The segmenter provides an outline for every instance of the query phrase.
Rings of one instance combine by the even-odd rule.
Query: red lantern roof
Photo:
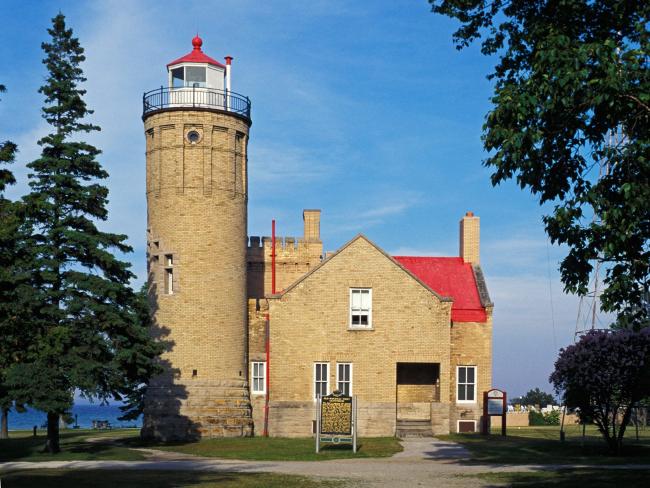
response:
[[[203,41],[197,34],[192,40],[193,49],[190,53],[167,64],[167,67],[183,63],[207,63],[225,69],[225,66],[219,62],[203,53],[201,49]]]

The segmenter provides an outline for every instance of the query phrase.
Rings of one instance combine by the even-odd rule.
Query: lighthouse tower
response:
[[[143,97],[143,117],[146,141],[146,169],[148,280],[153,319],[152,332],[166,347],[161,359],[165,372],[150,383],[145,398],[143,437],[161,440],[190,439],[201,437],[245,436],[252,434],[251,408],[247,383],[246,350],[247,304],[246,289],[247,203],[247,147],[250,124],[250,99],[230,91],[231,56],[223,64],[202,52],[202,41],[197,35],[192,41],[193,51],[167,65],[167,86],[145,93]]]

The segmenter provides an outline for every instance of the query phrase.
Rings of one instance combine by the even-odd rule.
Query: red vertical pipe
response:
[[[272,274],[272,282],[271,286],[272,290],[272,294],[276,294],[276,268],[275,264],[276,250],[275,224],[275,218],[272,221],[272,252],[271,256]]]

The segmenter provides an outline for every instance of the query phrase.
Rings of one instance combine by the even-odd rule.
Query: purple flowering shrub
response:
[[[562,349],[555,363],[555,369],[549,378],[557,392],[564,395],[565,405],[569,408],[577,408],[582,422],[595,424],[603,436],[610,450],[615,453],[620,452],[625,431],[630,419],[634,405],[650,395],[650,329],[643,329],[639,332],[628,330],[604,331],[591,331],[586,334],[575,344]]]

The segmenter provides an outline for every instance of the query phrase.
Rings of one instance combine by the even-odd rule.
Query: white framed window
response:
[[[372,328],[372,289],[368,288],[350,288],[350,313],[349,328]]]
[[[325,396],[329,394],[329,363],[319,363],[314,363],[314,398],[317,398]]]
[[[348,396],[352,396],[352,369],[353,371],[352,363],[337,363],[337,375],[336,373],[337,388],[343,395]]]
[[[457,366],[456,379],[457,377],[457,403],[476,403],[476,378],[477,366]]]
[[[251,392],[254,394],[266,394],[266,362],[251,362]]]

